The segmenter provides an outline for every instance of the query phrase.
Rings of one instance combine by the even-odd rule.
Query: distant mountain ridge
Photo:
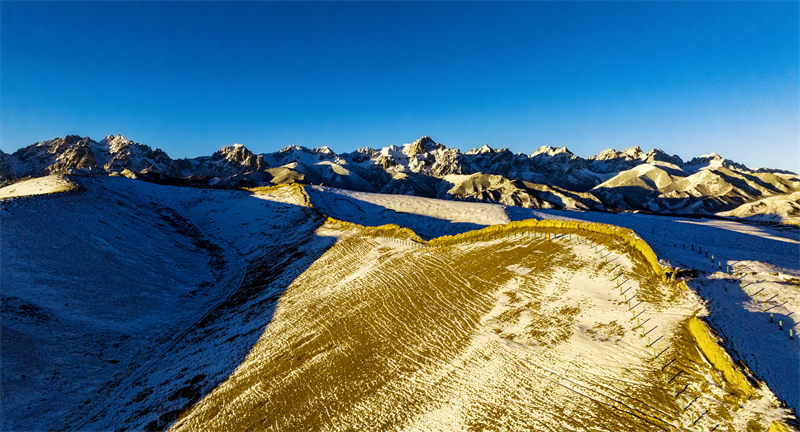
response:
[[[800,221],[800,176],[784,170],[759,168],[754,170],[713,153],[686,161],[655,148],[645,153],[639,146],[618,151],[610,149],[588,158],[579,157],[565,148],[542,146],[530,155],[484,146],[465,153],[436,142],[427,135],[409,144],[374,149],[367,147],[339,154],[326,147],[311,149],[300,146],[290,146],[273,153],[255,154],[241,144],[223,147],[212,155],[194,158],[172,159],[162,150],[129,140],[119,135],[110,135],[97,142],[89,138],[71,135],[33,144],[9,154],[0,151],[0,185],[25,177],[38,177],[54,173],[89,173],[119,175],[168,182],[178,179],[195,183],[222,186],[251,186],[292,182],[325,185],[362,191],[412,195],[470,201],[493,202],[525,207],[607,211],[633,210],[667,214],[727,215],[769,220]],[[752,205],[768,199],[769,205]]]

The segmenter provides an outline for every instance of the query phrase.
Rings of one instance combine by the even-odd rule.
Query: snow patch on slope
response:
[[[358,192],[319,186],[305,187],[313,205],[323,213],[337,219],[372,226],[393,223],[410,228],[423,238],[431,238],[443,235],[450,235],[495,224],[504,224],[510,221],[503,206],[483,203],[471,203],[410,196]]]
[[[791,223],[800,224],[800,192],[796,192],[791,194],[774,196],[753,202],[744,204],[731,211],[718,213],[719,216],[738,217],[761,221],[786,222]]]
[[[26,196],[47,194],[68,191],[74,189],[76,185],[61,175],[50,175],[50,176],[35,178],[15,183],[11,185],[0,188],[0,199],[12,198]]]

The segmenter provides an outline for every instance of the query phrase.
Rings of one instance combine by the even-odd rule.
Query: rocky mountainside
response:
[[[619,151],[610,149],[588,158],[579,157],[565,148],[543,146],[530,155],[484,146],[464,153],[455,148],[449,148],[425,136],[409,144],[378,149],[362,148],[350,153],[337,154],[327,147],[312,149],[299,146],[289,146],[275,153],[255,154],[240,144],[224,147],[210,156],[173,160],[164,152],[119,136],[108,136],[98,142],[73,135],[33,144],[8,155],[0,150],[0,185],[27,177],[37,177],[60,172],[112,174],[162,181],[181,180],[228,187],[288,183],[319,184],[354,190],[484,202],[494,202],[529,208],[547,208],[608,211],[641,211],[657,213],[740,216],[769,220],[797,221],[797,212],[789,210],[799,205],[796,192],[800,191],[800,175],[773,169],[752,169],[714,154],[696,157],[687,162],[656,148],[645,153],[639,146]],[[779,206],[756,204],[761,202],[784,203]]]
[[[183,177],[194,176],[223,177],[228,177],[247,172],[264,170],[269,166],[265,161],[263,155],[256,155],[241,144],[233,144],[235,145],[223,147],[212,155],[207,157],[205,156],[192,159],[179,159],[174,162],[175,167]]]
[[[159,149],[153,150],[148,146],[130,141],[119,135],[106,137],[98,142],[86,137],[71,135],[65,137],[39,142],[23,148],[9,155],[0,151],[0,181],[4,182],[8,180],[30,176],[39,177],[72,169],[80,169],[101,172],[121,172],[124,168],[136,172],[156,172],[170,176],[181,176],[180,172],[175,169],[175,162],[164,152]]]

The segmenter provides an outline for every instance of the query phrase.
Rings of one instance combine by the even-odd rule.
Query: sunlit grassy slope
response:
[[[688,323],[703,307],[694,294],[658,280],[629,248],[596,235],[586,239],[573,235],[551,240],[527,231],[502,239],[428,249],[390,239],[365,237],[327,223],[316,234],[338,238],[336,243],[292,283],[282,295],[272,320],[235,372],[172,425],[173,430],[594,430],[617,431],[688,430],[765,430],[771,421],[784,415],[772,393],[731,379],[708,362],[708,347],[699,347]],[[600,241],[596,253],[589,242]]]

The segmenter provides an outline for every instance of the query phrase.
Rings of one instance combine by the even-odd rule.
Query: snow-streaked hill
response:
[[[571,430],[586,427],[599,431],[692,430],[692,427],[745,429],[748,424],[763,425],[787,415],[767,389],[755,389],[750,397],[742,397],[701,355],[684,326],[695,310],[703,308],[697,298],[668,284],[649,284],[624,254],[607,265],[591,247],[575,238],[552,241],[528,235],[437,249],[416,248],[386,239],[374,239],[323,226],[319,233],[336,238],[338,243],[286,289],[272,321],[235,372],[174,424],[170,430],[438,430]],[[624,299],[638,293],[639,321],[633,320]],[[620,293],[608,271],[613,268],[624,276],[627,291]],[[660,360],[669,366],[661,372],[647,337],[658,351],[666,350]],[[685,401],[673,396],[670,384],[678,386]],[[642,320],[647,331],[636,328]]]
[[[305,263],[302,250],[321,219],[302,205],[303,197],[289,194],[279,200],[265,200],[245,192],[166,187],[120,177],[72,178],[81,188],[70,193],[16,198],[0,203],[2,226],[0,276],[2,299],[1,365],[2,430],[88,429],[93,430],[160,428],[171,421],[168,412],[180,412],[197,396],[189,388],[207,388],[230,374],[235,366],[231,359],[245,355],[247,347],[235,316],[221,315],[229,303],[243,301],[243,290],[263,289],[258,326],[267,325],[275,294],[266,279],[251,280],[261,266],[282,262],[281,270],[272,270],[271,278],[285,277]],[[203,331],[216,319],[223,319],[237,342],[228,345],[224,353],[211,352],[199,344],[185,345],[188,335]],[[192,382],[184,393],[176,393],[184,381]],[[275,256],[275,251],[295,251],[295,256],[283,255]]]
[[[785,256],[800,244],[793,234],[731,222],[640,215],[528,209],[512,206],[349,191],[319,186],[274,188],[257,192],[165,186],[119,177],[68,176],[78,187],[68,193],[11,198],[0,201],[2,314],[0,370],[2,430],[159,430],[323,430],[386,429],[425,430],[528,430],[533,427],[567,430],[584,427],[602,431],[766,429],[774,420],[793,421],[799,346],[785,337],[787,329],[800,330],[795,317],[800,311],[797,290],[785,289],[784,278],[800,274]],[[688,292],[658,278],[627,245],[597,234],[570,235],[548,240],[542,232],[516,231],[510,235],[434,248],[358,233],[318,214],[367,225],[396,223],[432,237],[530,217],[577,218],[634,226],[667,264],[701,270]],[[718,252],[725,265],[749,266],[746,281],[784,324],[781,334],[732,277],[717,270],[701,253],[667,244],[680,239]],[[749,367],[744,370],[698,336],[693,315],[707,315],[733,357]]]
[[[454,221],[467,221],[480,226],[530,219],[555,219],[605,223],[633,229],[648,243],[667,266],[699,270],[695,285],[709,303],[710,319],[738,358],[742,361],[794,408],[800,407],[800,396],[796,391],[800,369],[790,367],[781,372],[788,359],[800,359],[800,347],[795,342],[783,357],[773,357],[774,344],[787,344],[775,334],[778,320],[783,320],[783,338],[791,327],[796,334],[800,329],[800,322],[795,318],[800,312],[800,294],[794,281],[800,280],[800,233],[796,230],[780,231],[770,227],[713,219],[696,219],[638,214],[524,209],[512,206],[484,204],[470,212],[466,203],[463,208],[452,208],[450,202],[413,197],[400,197],[344,191],[330,188],[315,188],[315,194],[310,194],[314,203],[337,203],[325,206],[338,218],[363,225],[374,219],[377,223],[393,223],[418,229],[429,236],[452,235],[467,227],[444,222],[451,214]],[[719,272],[729,268],[748,272],[746,279],[752,294],[760,290],[763,300],[769,299],[776,317],[774,323],[769,323],[769,313],[757,314],[754,300],[748,299],[738,277],[725,276]],[[421,224],[416,215],[423,213],[432,216],[437,223]],[[762,335],[771,335],[762,342]]]
[[[504,206],[481,203],[470,203],[411,196],[368,193],[318,186],[305,187],[313,206],[330,217],[367,226],[394,224],[412,229],[424,239],[428,239],[445,235],[453,235],[491,225],[505,224],[511,221]]]
[[[88,138],[72,136],[37,143],[10,154],[0,153],[0,182],[8,182],[28,176],[36,177],[74,169],[105,173],[118,173],[168,183],[178,183],[177,178],[188,178],[180,182],[227,187],[254,186],[296,182],[309,185],[323,185],[359,191],[422,196],[456,200],[507,204],[526,208],[591,209],[602,211],[634,210],[658,213],[707,215],[730,212],[743,205],[800,191],[800,177],[795,173],[761,168],[753,170],[715,154],[700,156],[685,162],[656,148],[645,153],[639,146],[619,151],[610,149],[585,159],[570,152],[567,148],[541,147],[530,155],[514,154],[507,149],[493,149],[487,145],[464,153],[424,137],[412,143],[375,149],[364,147],[350,153],[338,154],[326,147],[311,149],[300,146],[290,146],[271,154],[255,154],[240,144],[225,147],[210,156],[172,160],[163,151],[130,141],[117,135],[96,142]],[[780,211],[770,220],[781,221]]]
[[[790,194],[774,196],[745,204],[731,211],[720,213],[721,216],[730,216],[751,219],[761,221],[778,221],[796,224],[800,224],[800,192],[795,192]]]
[[[604,223],[632,229],[650,244],[666,264],[686,268],[708,266],[705,255],[697,252],[698,248],[709,251],[728,265],[760,261],[759,270],[786,273],[800,277],[800,232],[796,230],[778,230],[767,227],[732,221],[626,213],[615,214],[590,211],[562,211],[550,209],[527,209],[500,204],[455,202],[420,197],[365,193],[326,187],[306,187],[312,203],[325,213],[338,219],[365,225],[396,224],[414,229],[424,238],[457,234],[474,228],[529,219],[557,219]],[[689,250],[683,249],[684,243]]]

